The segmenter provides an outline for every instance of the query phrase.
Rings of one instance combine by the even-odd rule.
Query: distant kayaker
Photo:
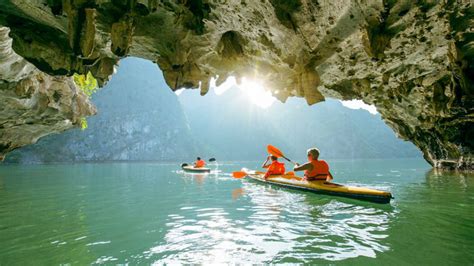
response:
[[[268,170],[267,171],[264,177],[266,179],[271,175],[280,175],[285,174],[285,164],[281,162],[279,162],[277,157],[275,156],[269,155],[262,165],[262,168],[266,168]],[[271,160],[271,163],[268,162]]]
[[[329,170],[328,164],[323,160],[318,160],[320,152],[317,148],[312,148],[307,151],[308,162],[302,165],[296,164],[293,171],[305,171],[304,175],[304,179],[308,181],[320,180],[331,181],[333,178]]]
[[[200,168],[205,167],[206,164],[204,160],[203,160],[199,157],[197,157],[197,159],[195,163],[194,162],[194,167],[196,168]]]

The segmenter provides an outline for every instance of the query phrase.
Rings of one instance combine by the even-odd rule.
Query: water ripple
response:
[[[380,188],[394,192],[396,199],[391,205],[381,205],[284,189],[243,180],[236,180],[229,176],[230,168],[220,173],[204,175],[190,175],[174,172],[176,165],[138,164],[110,164],[15,167],[0,168],[0,264],[10,265],[90,264],[239,264],[291,263],[326,264],[342,261],[348,264],[374,262],[373,257],[381,264],[397,264],[401,258],[413,264],[468,264],[474,261],[471,250],[474,245],[472,237],[474,218],[470,206],[474,205],[473,177],[468,176],[448,176],[433,174],[417,176],[420,172],[393,166],[374,170],[367,176],[366,167],[357,174],[350,163],[343,172],[352,173],[343,183]],[[383,180],[377,177],[376,173],[383,174]]]
[[[236,208],[247,215],[241,219],[233,218],[229,210],[222,208],[180,208],[179,213],[168,214],[167,230],[164,240],[143,253],[146,258],[160,258],[153,260],[157,263],[215,263],[308,262],[316,259],[329,260],[341,260],[360,256],[375,257],[377,252],[389,251],[389,246],[384,242],[389,227],[390,217],[387,210],[345,203],[335,200],[327,200],[320,205],[312,205],[305,194],[288,192],[250,183],[245,183],[243,189],[250,204]]]

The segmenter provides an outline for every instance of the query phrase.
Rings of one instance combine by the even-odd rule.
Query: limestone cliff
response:
[[[40,138],[51,133],[64,131],[80,124],[80,119],[95,113],[96,109],[89,101],[88,97],[77,88],[71,78],[51,76],[42,72],[12,51],[11,46],[12,41],[8,36],[8,29],[0,26],[0,136],[0,159],[4,158],[5,154],[19,147],[34,143]]]
[[[14,51],[48,74],[66,75],[91,71],[101,84],[105,83],[113,72],[113,66],[122,56],[133,55],[157,62],[163,71],[168,84],[175,89],[182,87],[200,87],[202,95],[209,91],[209,78],[218,75],[218,84],[231,75],[262,80],[275,96],[284,101],[291,96],[305,97],[309,104],[317,103],[327,97],[342,99],[361,99],[376,106],[383,118],[401,138],[412,140],[422,151],[426,159],[435,167],[465,169],[473,169],[474,133],[473,90],[474,62],[474,4],[468,0],[453,1],[365,0],[263,0],[259,1],[241,0],[129,0],[125,1],[105,0],[5,0],[0,3],[0,24],[10,28]]]

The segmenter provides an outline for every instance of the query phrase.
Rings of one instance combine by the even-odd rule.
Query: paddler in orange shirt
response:
[[[332,174],[330,173],[328,164],[323,160],[319,160],[319,156],[320,152],[317,148],[312,148],[307,151],[308,162],[302,165],[296,164],[293,171],[304,171],[304,179],[308,181],[313,181],[320,180],[329,181],[333,180]]]
[[[279,162],[277,157],[275,156],[270,155],[270,157],[269,155],[263,164],[262,163],[262,168],[266,168],[268,170],[267,171],[264,177],[266,179],[271,175],[281,175],[285,174],[285,164],[281,162]],[[271,160],[271,163],[268,162]]]
[[[197,159],[195,163],[194,162],[194,167],[197,168],[201,168],[205,167],[206,164],[204,160],[203,160],[199,157],[197,157]]]

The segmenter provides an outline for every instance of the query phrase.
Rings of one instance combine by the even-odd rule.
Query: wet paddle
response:
[[[271,145],[268,145],[267,147],[267,151],[274,156],[275,156],[279,158],[283,158],[290,162],[294,164],[298,164],[288,159],[290,158],[285,157],[285,155],[277,148]]]
[[[234,178],[239,179],[243,178],[243,177],[247,176],[247,173],[242,171],[236,171],[238,172],[233,172],[232,175]]]
[[[249,174],[248,173],[243,171],[240,171],[236,172],[232,172],[232,177],[237,178],[235,179],[240,179],[245,177]],[[297,178],[299,180],[302,178],[296,177],[295,176],[295,172],[289,172],[285,174],[281,177],[288,178]],[[261,172],[259,173],[263,174],[263,172]]]
[[[211,158],[210,157],[209,162],[215,162],[217,160],[215,158]]]

